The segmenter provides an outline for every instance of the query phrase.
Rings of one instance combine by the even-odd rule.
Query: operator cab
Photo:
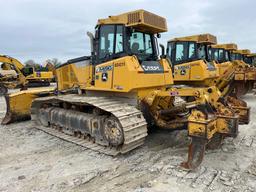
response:
[[[152,60],[156,61],[158,59],[158,55],[156,47],[157,43],[156,37],[152,33],[140,31],[131,27],[126,27],[123,25],[109,24],[107,25],[102,25],[98,26],[96,33],[98,35],[97,40],[98,38],[98,49],[94,51],[96,51],[96,64],[104,63],[105,62],[118,58],[130,55],[136,55],[140,62]]]
[[[243,57],[243,61],[253,67],[255,67],[256,63],[256,54],[254,53],[247,53],[249,54],[244,54]]]
[[[136,11],[115,16],[111,16],[106,19],[99,19],[96,28],[95,36],[92,40],[93,44],[92,55],[92,64],[97,65],[105,63],[117,59],[128,56],[136,56],[139,63],[145,72],[147,71],[156,72],[163,72],[163,68],[159,62],[158,53],[158,46],[157,37],[160,37],[159,33],[166,32],[167,30],[166,20],[159,16],[143,10]]]
[[[243,59],[243,61],[251,66],[253,65],[253,57],[248,56],[244,56]]]
[[[231,54],[231,61],[238,60],[242,60],[243,58],[242,54],[241,53],[233,52]]]
[[[212,80],[219,76],[219,70],[215,67],[215,63],[211,61],[209,53],[209,45],[216,44],[216,37],[210,34],[203,34],[201,35],[197,35],[177,38],[171,39],[173,40],[168,41],[167,48],[167,57],[169,57],[171,62],[173,71],[174,81],[181,84],[185,82],[188,83],[195,83],[202,85],[208,85],[208,80]]]
[[[215,70],[214,64],[212,62],[211,64],[211,59],[209,54],[208,45],[212,43],[213,42],[201,41],[200,40],[200,36],[205,37],[203,36],[207,36],[210,34],[204,34],[206,35],[192,36],[181,38],[176,38],[168,42],[167,49],[167,55],[170,59],[173,65],[178,65],[194,61],[203,60],[206,65],[208,70]],[[210,37],[216,40],[216,37],[212,36]]]
[[[227,62],[231,60],[230,56],[230,52],[229,51],[222,48],[219,48],[209,47],[208,52],[209,50],[209,55],[210,59],[219,63],[222,63]]]

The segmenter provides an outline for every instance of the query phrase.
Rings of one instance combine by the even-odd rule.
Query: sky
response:
[[[94,28],[99,18],[106,18],[110,15],[117,15],[126,12],[138,9],[144,9],[167,18],[168,32],[163,33],[159,42],[166,45],[167,40],[177,37],[206,33],[210,33],[217,36],[218,43],[228,43],[233,42],[238,44],[239,49],[249,49],[253,52],[256,52],[256,0],[162,0],[7,0],[0,0],[1,7],[0,20],[0,54],[8,55],[16,58],[23,62],[32,59],[39,63],[43,63],[46,59],[57,58],[63,62],[69,59],[91,54],[89,39],[86,35],[87,31],[94,32]]]

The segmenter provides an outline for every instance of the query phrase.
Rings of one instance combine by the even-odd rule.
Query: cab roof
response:
[[[247,55],[250,54],[250,50],[248,49],[243,49],[241,50],[235,50],[234,53],[238,53],[243,55]]]
[[[99,19],[97,25],[117,24],[122,24],[128,27],[132,27],[141,31],[155,33],[167,32],[167,24],[166,19],[162,17],[147,11],[141,9],[139,10],[133,11],[121,14],[120,15],[110,16],[107,18],[103,19]]]
[[[170,40],[167,42],[186,41],[192,41],[198,43],[216,44],[217,44],[217,40],[216,36],[215,36],[211,34],[207,33],[208,34],[203,34],[188,36],[176,38]]]
[[[217,48],[228,50],[237,50],[238,46],[237,48],[237,44],[231,43],[227,43],[229,44],[219,44],[213,45],[210,47]]]

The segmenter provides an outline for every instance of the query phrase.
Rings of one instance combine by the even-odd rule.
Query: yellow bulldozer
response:
[[[4,55],[0,55],[1,70],[2,74],[11,71],[16,74],[16,78],[8,78],[3,75],[2,76],[0,80],[1,94],[6,94],[9,87],[9,89],[20,87],[21,87],[23,91],[25,89],[28,87],[32,87],[49,86],[51,81],[53,78],[53,72],[50,71],[46,68],[41,67],[38,71],[33,67],[25,67],[21,62],[16,59],[9,56]]]
[[[237,45],[232,43],[228,43],[230,44],[220,44],[212,45],[209,49],[209,55],[213,62],[215,62],[217,66],[220,69],[219,72],[220,75],[217,81],[217,85],[220,90],[222,93],[222,95],[226,97],[227,101],[227,102],[236,112],[240,117],[239,122],[243,123],[248,124],[250,119],[250,108],[246,106],[248,104],[239,97],[240,95],[238,91],[238,87],[244,87],[246,83],[246,81],[242,78],[240,78],[240,73],[244,71],[240,69],[239,65],[231,61],[231,51],[237,50]]]
[[[256,53],[250,53],[245,55],[243,60],[245,60],[243,61],[249,65],[251,66],[249,67],[255,67],[256,65]]]
[[[256,70],[255,65],[256,59],[255,61],[256,54],[251,53],[248,49],[246,53],[242,53],[243,59],[243,60],[246,64],[246,70],[247,74],[246,79],[247,80],[249,85],[248,88],[248,92],[252,91],[253,87],[254,88],[256,80]]]
[[[186,128],[191,141],[188,152],[188,159],[180,165],[188,169],[194,169],[199,166],[203,158],[205,148],[212,145],[223,136],[236,136],[238,132],[238,116],[221,100],[221,94],[215,86],[207,87],[196,87],[187,85],[174,85],[172,66],[168,59],[163,55],[158,58],[157,40],[162,32],[167,32],[166,19],[144,10],[138,10],[102,19],[99,19],[95,29],[95,35],[88,33],[91,44],[91,55],[70,60],[66,63],[56,68],[57,84],[57,89],[39,90],[27,90],[6,96],[7,112],[2,124],[7,124],[14,121],[31,117],[38,129],[55,136],[99,152],[113,156],[131,151],[144,143],[149,128],[155,128],[173,130]],[[206,65],[205,69],[211,77],[213,67]]]
[[[250,50],[246,49],[242,50],[235,50],[231,51],[231,60],[234,66],[236,66],[236,73],[235,78],[236,82],[240,82],[235,86],[236,90],[236,94],[239,96],[243,95],[247,93],[252,90],[254,83],[256,80],[256,70],[248,64],[244,62],[244,59],[246,55],[250,54]]]
[[[228,112],[229,110],[231,115],[234,111],[239,117],[239,123],[249,123],[249,114],[250,108],[248,108],[246,103],[240,99],[237,98],[230,95],[234,87],[230,86],[234,78],[234,73],[232,65],[229,61],[223,61],[223,63],[219,63],[211,57],[210,52],[219,50],[216,48],[217,40],[215,36],[210,34],[202,34],[198,35],[195,35],[183,37],[175,38],[168,41],[167,48],[167,54],[171,61],[173,67],[174,75],[174,84],[184,84],[196,87],[215,87],[211,90],[216,90],[216,95],[218,95],[218,100],[210,102],[218,110],[219,105],[214,102],[222,100],[222,103],[225,107]],[[212,49],[213,45],[216,49]]]

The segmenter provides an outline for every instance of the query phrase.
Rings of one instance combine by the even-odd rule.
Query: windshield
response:
[[[225,50],[225,61],[230,61],[229,52],[230,51]]]
[[[202,44],[198,46],[198,55],[199,59],[207,59],[207,57],[206,46]]]
[[[252,64],[253,60],[252,62],[252,57],[249,57],[245,56],[244,58],[244,62],[248,64]]]
[[[122,25],[115,25],[109,24],[111,25],[101,25],[97,30],[97,34],[99,42],[97,47],[96,45],[97,51],[97,63],[100,63],[127,55],[136,55],[140,61],[157,60],[158,58],[157,41],[153,34],[138,31],[131,28],[126,28]]]
[[[210,51],[211,49],[211,53],[209,50],[209,55],[211,59],[219,62],[220,63],[224,62],[229,61],[229,52],[223,49],[217,48],[211,48]]]
[[[135,31],[128,35],[128,45],[132,54],[135,54],[141,60],[143,60],[154,57],[156,56],[155,51],[153,48],[154,46],[153,39],[154,41],[154,35],[153,35],[146,33]]]
[[[256,57],[253,57],[252,60],[253,65],[256,65]]]
[[[238,53],[231,53],[231,59],[232,61],[237,60],[242,60],[242,55]]]
[[[236,53],[236,60],[242,60],[242,55],[238,53]]]
[[[231,53],[230,57],[231,55],[231,61],[234,61],[235,59],[235,54],[233,53]]]

